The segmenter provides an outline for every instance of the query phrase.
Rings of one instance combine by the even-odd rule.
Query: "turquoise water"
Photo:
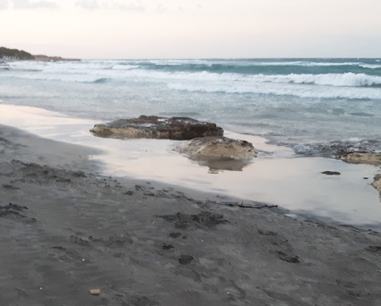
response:
[[[262,136],[274,143],[292,147],[296,153],[323,156],[330,154],[334,145],[349,144],[377,150],[381,150],[381,59],[237,59],[211,60],[91,60],[79,62],[11,62],[0,66],[0,99],[7,104],[34,106],[67,114],[72,117],[105,120],[137,116],[143,114],[170,116],[190,116],[198,119],[214,121],[224,128],[236,132]]]

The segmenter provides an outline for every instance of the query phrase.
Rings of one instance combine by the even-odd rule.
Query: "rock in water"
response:
[[[381,196],[381,175],[376,175],[374,178],[374,180],[372,184],[373,187],[379,191],[379,192]]]
[[[336,158],[345,161],[349,163],[364,164],[371,164],[376,165],[381,164],[381,155],[380,153],[368,152],[354,152],[352,153],[340,153],[336,155]]]
[[[108,123],[95,125],[91,132],[98,136],[116,138],[153,138],[162,139],[185,140],[189,140],[197,137],[214,136],[223,136],[223,129],[212,123],[199,121],[191,118],[183,117],[175,117],[169,118],[153,116],[145,116],[143,115],[138,118],[126,119],[121,119]]]
[[[335,171],[325,171],[320,173],[327,175],[332,175],[330,176],[335,175],[339,175],[342,173]]]
[[[201,138],[196,138],[192,140],[188,143],[176,147],[174,150],[178,152],[188,154],[193,157],[207,157],[227,159],[231,159],[246,160],[251,159],[257,155],[257,151],[250,142],[242,140],[237,140],[224,137],[205,137]]]

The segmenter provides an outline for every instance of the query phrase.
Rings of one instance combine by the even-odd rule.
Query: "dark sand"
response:
[[[274,208],[254,209],[228,206],[229,200],[206,194],[182,191],[178,188],[153,183],[98,176],[97,164],[86,159],[94,150],[39,138],[11,128],[0,125],[0,306],[32,306],[36,305],[67,306],[129,305],[140,306],[176,306],[273,305],[278,306],[381,305],[381,237],[379,233],[348,226],[334,226],[311,219],[286,217],[281,210]],[[92,296],[88,289],[101,289],[100,295]],[[246,205],[258,205],[245,201]]]

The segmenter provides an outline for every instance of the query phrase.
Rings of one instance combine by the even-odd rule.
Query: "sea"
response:
[[[165,59],[143,60],[90,60],[55,62],[17,61],[0,63],[0,104],[33,107],[60,114],[69,118],[102,122],[142,115],[175,116],[186,116],[200,120],[214,122],[230,133],[241,138],[260,137],[267,145],[280,148],[261,153],[264,161],[239,169],[239,176],[232,178],[232,171],[204,171],[202,175],[187,163],[181,176],[162,178],[162,174],[150,175],[158,165],[151,166],[142,177],[167,181],[195,188],[207,189],[245,198],[254,198],[262,201],[283,204],[288,208],[305,208],[309,202],[314,211],[319,211],[324,205],[328,217],[346,214],[341,220],[357,220],[344,209],[332,212],[333,201],[356,201],[350,209],[363,202],[362,191],[356,190],[356,195],[347,192],[356,177],[352,174],[372,177],[378,170],[369,166],[338,164],[331,158],[337,150],[350,147],[354,150],[373,150],[381,153],[381,59],[358,58],[276,59]],[[340,187],[329,181],[336,188],[323,187],[332,194],[339,189],[342,197],[324,195],[320,201],[321,192],[309,197],[294,194],[290,197],[291,186],[265,186],[263,172],[288,180],[291,173],[298,173],[298,180],[295,184],[303,184],[303,173],[316,171],[316,181],[309,182],[314,185],[321,181],[320,171],[338,169],[347,170],[349,183],[343,175],[338,180],[345,181],[347,187]],[[371,208],[364,222],[373,223],[381,216],[381,210],[378,193],[367,182],[360,187],[373,195],[369,205],[377,206],[377,212]],[[279,197],[269,196],[271,188],[278,189]],[[232,179],[236,181],[244,190],[231,186]],[[271,171],[263,165],[272,158]],[[134,142],[133,149],[141,146],[147,149],[143,143]],[[262,176],[258,176],[257,168],[261,166]],[[241,179],[253,183],[247,184],[239,183]],[[138,154],[135,150],[134,161],[136,165]],[[306,162],[304,170],[299,166]],[[110,147],[120,146],[113,142]],[[330,165],[331,169],[321,168]],[[222,183],[224,174],[227,180]],[[131,176],[140,174],[133,172]]]

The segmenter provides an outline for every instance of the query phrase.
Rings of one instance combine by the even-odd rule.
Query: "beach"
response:
[[[95,60],[76,62],[12,62],[1,71],[0,100],[0,251],[0,305],[18,306],[63,305],[121,305],[146,306],[259,305],[280,306],[379,305],[381,301],[381,252],[380,193],[372,186],[373,178],[381,173],[379,164],[353,164],[334,157],[341,150],[380,152],[380,68],[378,59],[355,59],[252,60]],[[224,136],[251,142],[258,153],[252,160],[215,160],[193,158],[174,150],[187,142],[168,139],[117,139],[98,137],[89,131],[96,124],[141,115],[190,117],[215,123],[224,129]]]
[[[0,306],[381,306],[381,34],[381,0],[357,1],[227,1],[53,0],[0,0]]]
[[[0,126],[0,196],[1,200],[0,219],[1,230],[0,245],[1,251],[0,305],[140,305],[331,305],[377,305],[381,303],[380,274],[381,238],[379,232],[346,225],[342,226],[322,222],[313,217],[291,216],[283,209],[247,200],[243,203],[236,199],[148,181],[99,175],[99,162],[89,159],[90,155],[99,153],[93,149],[37,137],[17,129]],[[100,295],[90,295],[90,289],[100,289]]]

